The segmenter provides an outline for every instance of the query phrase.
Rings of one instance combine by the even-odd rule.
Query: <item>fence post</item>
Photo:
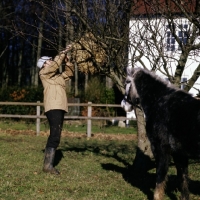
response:
[[[36,123],[36,133],[38,137],[40,133],[40,107],[38,104],[36,107],[36,116],[37,114]],[[40,101],[37,101],[37,103],[40,103]]]
[[[91,119],[87,119],[87,137],[90,138],[91,136],[91,128],[92,124],[91,123]],[[92,115],[92,105],[91,107],[92,103],[93,102],[88,102],[88,113],[87,117],[91,117]]]

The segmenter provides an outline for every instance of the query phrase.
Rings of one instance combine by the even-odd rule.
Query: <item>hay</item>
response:
[[[79,71],[86,74],[89,73],[93,74],[97,72],[98,72],[97,66],[101,66],[101,67],[105,65],[107,59],[106,52],[102,47],[102,46],[94,36],[92,33],[87,33],[77,42],[72,44],[71,57],[72,62],[76,62],[78,66]]]

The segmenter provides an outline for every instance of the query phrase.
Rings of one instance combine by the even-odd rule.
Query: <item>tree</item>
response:
[[[33,30],[31,33],[32,38],[38,38],[38,25],[41,20],[41,9],[49,12],[44,23],[44,28],[42,32],[43,40],[42,52],[52,52],[59,51],[60,46],[64,46],[69,43],[78,43],[80,46],[80,40],[84,37],[89,34],[89,38],[94,40],[105,57],[105,62],[98,62],[96,58],[96,54],[84,45],[82,50],[86,50],[90,54],[89,58],[97,72],[111,78],[118,89],[123,95],[124,91],[123,81],[125,76],[124,68],[128,65],[134,67],[138,65],[149,69],[166,76],[175,85],[180,86],[182,74],[187,67],[188,61],[192,58],[194,64],[196,64],[196,69],[190,79],[189,79],[185,88],[188,92],[197,79],[197,73],[200,69],[198,57],[200,45],[199,42],[199,15],[200,5],[199,1],[163,0],[155,0],[151,1],[143,0],[136,1],[126,0],[121,1],[97,0],[79,0],[75,1],[69,0],[55,0],[50,3],[40,2],[32,0],[30,4],[36,5],[35,10],[37,17],[34,16],[35,24],[31,22],[24,20]],[[141,130],[138,134],[138,149],[145,155],[151,156],[149,144],[145,134],[145,123],[140,110],[135,109],[138,119],[138,129]],[[170,51],[166,54],[166,48],[173,49],[173,43],[166,43],[167,33],[175,41],[176,45],[175,51]],[[179,26],[181,21],[186,19],[189,25],[187,28],[183,26]],[[26,38],[30,33],[23,29],[21,36]],[[138,152],[134,163],[139,163],[141,157]],[[129,25],[130,17],[135,20]],[[73,37],[66,36],[69,32]],[[176,63],[173,67],[169,64]],[[20,35],[21,29],[17,29]]]
[[[0,39],[1,43],[0,50],[0,55],[1,63],[0,68],[1,70],[0,81],[1,79],[0,84],[3,86],[1,87],[6,87],[8,82],[9,77],[8,76],[8,71],[10,70],[8,66],[8,62],[9,58],[7,54],[9,47],[9,41],[12,37],[11,31],[13,16],[14,18],[14,3],[11,1],[6,1],[2,0],[0,4],[0,31],[1,35]]]
[[[181,79],[184,71],[187,66],[187,61],[192,58],[195,64],[199,63],[198,57],[200,49],[199,36],[199,23],[197,23],[199,16],[198,10],[199,4],[196,4],[196,1],[185,1],[175,0],[169,1],[165,0],[155,1],[148,3],[144,0],[142,0],[143,8],[146,7],[144,11],[146,15],[146,19],[143,18],[135,12],[135,17],[134,24],[132,28],[133,32],[130,33],[132,38],[131,47],[131,58],[132,65],[141,65],[145,68],[144,60],[150,64],[150,68],[155,71],[158,71],[169,78],[170,82],[180,87]],[[187,91],[191,88],[198,77],[194,73],[184,89]],[[173,66],[169,66],[172,62],[176,64]],[[174,70],[173,75],[169,70]],[[199,70],[199,66],[198,66],[195,72]]]
[[[73,27],[74,33],[71,43],[75,43],[76,51],[74,62],[78,62],[77,58],[78,50],[85,52],[86,62],[92,65],[89,66],[94,67],[94,73],[99,73],[111,78],[117,88],[123,95],[124,91],[124,86],[123,82],[125,77],[125,68],[127,67],[128,59],[129,35],[129,25],[130,13],[133,1],[125,0],[127,1],[92,1],[88,0],[72,2],[68,0],[61,2],[55,1],[51,16],[52,20],[57,21],[57,24],[62,24],[64,21],[63,27]],[[138,135],[144,138],[146,137],[145,132],[145,124],[141,114],[140,110],[136,110],[138,118],[138,125],[140,133]],[[136,157],[140,158],[139,152],[149,155],[149,144],[147,139],[145,139],[146,143],[138,143],[140,151],[139,150]],[[66,40],[65,35],[67,34],[66,29],[59,29],[59,33],[56,29],[51,29],[53,35],[57,38],[62,37],[65,42]],[[52,5],[46,4],[45,5],[41,4],[42,7],[48,11],[52,9]],[[50,40],[47,35],[43,34],[43,40],[46,41]],[[49,46],[54,48],[56,43],[48,42]],[[140,165],[135,164],[136,168],[140,168]],[[122,95],[118,102],[120,103],[122,99]],[[140,125],[143,124],[143,127]],[[67,17],[65,17],[67,13]]]
[[[130,51],[129,58],[129,66],[133,67],[138,66],[152,70],[162,76],[167,77],[169,81],[179,87],[181,87],[181,79],[187,69],[192,65],[194,70],[192,75],[189,79],[184,88],[187,92],[191,89],[198,78],[197,73],[200,69],[199,60],[200,51],[199,30],[200,27],[199,22],[199,13],[200,5],[199,1],[162,0],[156,1],[158,0],[152,1],[141,0],[132,7],[132,20],[130,24],[130,42],[129,47]],[[138,135],[139,145],[138,143],[139,150],[144,154],[151,155],[150,151],[147,152],[145,149],[150,149],[147,141],[144,132],[139,132]],[[141,166],[141,156],[136,156],[135,163],[140,163],[136,166]],[[144,119],[141,119],[141,123],[138,124],[138,126],[142,125],[141,129],[143,130],[144,126]]]
[[[139,65],[145,68],[156,71],[166,76],[171,82],[179,87],[181,86],[181,80],[184,70],[186,70],[189,62],[197,66],[193,74],[186,85],[185,90],[188,91],[197,79],[197,73],[200,69],[198,57],[199,53],[199,25],[198,21],[199,13],[199,3],[195,4],[195,1],[187,1],[171,0],[150,1],[141,0],[138,5],[136,2],[132,7],[130,2],[121,2],[118,4],[109,1],[100,5],[99,3],[93,2],[92,7],[92,18],[88,18],[75,8],[72,11],[85,27],[87,32],[92,33],[87,40],[89,41],[94,35],[94,42],[96,38],[102,48],[103,48],[108,59],[104,64],[98,62],[92,54],[92,63],[99,72],[104,74],[111,78],[123,94],[122,81],[123,75],[123,65],[126,65],[126,48],[128,45],[131,55],[129,62],[133,67]],[[138,150],[134,164],[134,168],[148,170],[152,156],[149,142],[146,136],[144,115],[137,107],[136,111],[138,126]],[[127,24],[129,20],[129,12],[126,5],[131,6],[135,20],[129,32]],[[166,41],[167,35],[171,35],[172,42]],[[127,36],[128,31],[130,38],[130,43],[128,43]],[[102,8],[97,12],[95,12],[98,7]],[[167,49],[173,50],[166,53]],[[142,10],[139,9],[142,2]],[[120,20],[120,26],[116,26]],[[184,26],[187,21],[188,27]],[[98,23],[100,18],[102,22]],[[120,13],[123,18],[120,18]],[[142,157],[141,155],[148,155]],[[86,50],[88,49],[83,45]]]

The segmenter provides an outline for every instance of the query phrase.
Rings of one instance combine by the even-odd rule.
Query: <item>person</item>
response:
[[[60,142],[62,127],[63,127],[64,115],[68,111],[68,107],[66,91],[66,82],[72,77],[74,72],[74,68],[73,64],[69,62],[69,58],[67,56],[67,52],[69,52],[72,46],[67,46],[65,50],[61,52],[52,60],[52,57],[44,56],[39,59],[37,63],[37,67],[39,67],[39,76],[42,82],[43,87],[44,103],[45,114],[48,120],[50,128],[50,134],[47,140],[45,151],[43,169],[43,171],[48,173],[55,174],[60,174],[60,172],[53,166],[55,155],[56,150]],[[66,62],[65,71],[59,74],[59,67],[64,61]]]

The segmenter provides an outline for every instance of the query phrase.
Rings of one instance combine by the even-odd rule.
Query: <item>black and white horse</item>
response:
[[[194,98],[189,94],[169,84],[157,76],[152,72],[139,68],[127,72],[126,85],[126,92],[125,97],[121,104],[125,111],[129,111],[133,109],[132,107],[138,104],[141,106],[144,112],[146,121],[146,132],[151,144],[152,151],[156,162],[156,187],[154,193],[154,200],[159,200],[163,199],[169,165],[171,157],[173,158],[177,171],[177,176],[180,182],[181,200],[189,200],[188,179],[188,156],[199,156],[199,145],[198,141],[200,141],[200,101]]]

